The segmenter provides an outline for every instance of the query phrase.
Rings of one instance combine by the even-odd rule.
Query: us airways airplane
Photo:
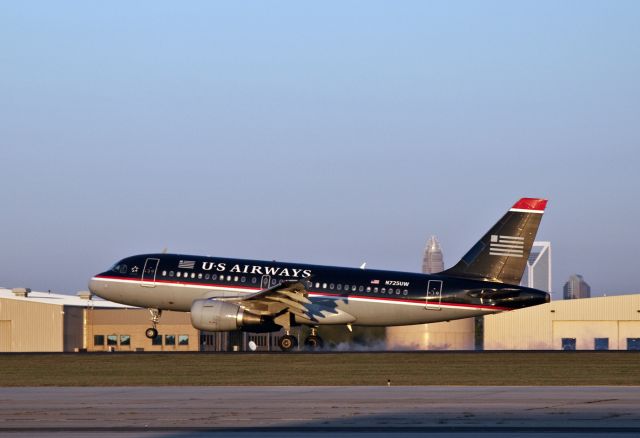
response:
[[[446,321],[518,309],[549,302],[550,296],[546,292],[519,286],[520,281],[547,202],[543,199],[522,198],[474,245],[453,268],[431,275],[390,271],[347,268],[290,263],[170,254],[149,254],[130,256],[119,261],[108,270],[94,276],[90,281],[89,289],[100,297],[120,303],[148,308],[151,313],[151,327],[146,330],[147,338],[155,338],[162,310],[190,311],[193,327],[205,331],[231,331],[266,332],[284,329],[286,333],[278,343],[284,352],[297,346],[297,339],[290,334],[291,326],[310,325],[312,334],[305,339],[305,346],[312,349],[322,347],[323,342],[316,330],[322,325],[396,326]]]

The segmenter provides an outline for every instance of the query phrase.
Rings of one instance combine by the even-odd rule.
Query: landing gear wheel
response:
[[[298,346],[297,338],[291,335],[285,335],[279,339],[279,347],[280,347],[282,351],[289,351],[294,348]]]
[[[322,338],[316,335],[310,335],[305,339],[304,344],[307,350],[315,350],[322,349],[324,346],[324,342]]]
[[[147,338],[152,339],[156,338],[158,335],[158,331],[155,329],[157,328],[148,328],[147,330],[146,328],[145,334]]]

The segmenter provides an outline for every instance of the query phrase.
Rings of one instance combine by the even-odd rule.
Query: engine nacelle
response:
[[[263,317],[249,312],[235,304],[221,301],[200,299],[193,302],[191,308],[191,321],[193,326],[199,330],[216,332],[219,331],[231,331],[245,328],[248,326],[258,326],[264,323]]]

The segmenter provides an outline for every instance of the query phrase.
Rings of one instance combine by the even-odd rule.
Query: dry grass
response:
[[[169,354],[140,353],[48,354],[0,354],[0,386],[50,386],[235,385],[312,385],[316,386],[341,385],[382,385],[389,379],[396,385],[640,385],[640,354],[621,352],[562,352],[408,353],[391,353],[262,354],[256,353],[206,354],[199,353]]]

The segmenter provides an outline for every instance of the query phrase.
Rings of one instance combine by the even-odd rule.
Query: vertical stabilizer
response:
[[[521,279],[543,214],[548,200],[536,198],[522,198],[478,241],[454,267],[442,273],[452,276],[502,282],[510,284],[519,284]]]

